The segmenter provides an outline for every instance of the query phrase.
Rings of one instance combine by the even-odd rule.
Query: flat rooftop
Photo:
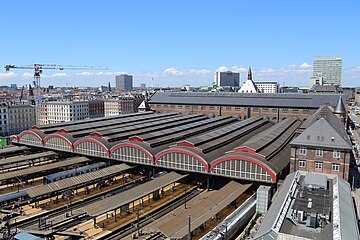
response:
[[[349,184],[347,182],[335,175],[328,175],[317,173],[311,173],[298,171],[287,176],[287,177],[278,191],[265,217],[254,238],[255,239],[299,239],[299,237],[303,239],[359,239],[360,235],[358,229],[356,215]],[[317,181],[311,181],[316,177],[323,180],[325,175],[325,182]],[[308,173],[313,176],[305,180]]]

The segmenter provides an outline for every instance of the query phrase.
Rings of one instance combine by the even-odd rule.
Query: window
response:
[[[209,106],[209,110],[214,110],[214,106]]]
[[[231,112],[232,108],[231,106],[230,106],[226,106],[226,110],[230,110]]]
[[[323,156],[323,149],[316,149],[316,156],[321,157]]]
[[[338,150],[333,150],[333,158],[339,159],[340,157],[340,151]]]
[[[322,169],[322,167],[323,163],[321,162],[315,162],[315,169]]]
[[[317,136],[317,141],[324,141],[325,139],[325,137],[323,136]]]
[[[276,110],[278,109],[274,108],[273,107],[272,112],[276,112],[275,113],[278,111]]]
[[[299,167],[304,167],[302,168],[306,167],[306,160],[299,160]]]
[[[299,150],[299,154],[302,155],[306,155],[307,153],[307,149],[304,147],[300,147]]]
[[[263,112],[268,112],[270,110],[267,108],[263,108],[263,110],[262,108]]]
[[[339,171],[340,169],[340,165],[338,164],[332,164],[332,171]]]
[[[235,110],[241,110],[241,107],[237,107],[239,106],[235,107]]]

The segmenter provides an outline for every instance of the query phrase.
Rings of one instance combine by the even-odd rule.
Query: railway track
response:
[[[55,224],[50,225],[54,231],[61,231],[67,228],[69,228],[85,220],[87,216],[82,212],[81,208],[91,203],[101,200],[104,196],[116,194],[126,190],[135,186],[141,183],[142,177],[131,182],[126,185],[120,186],[114,189],[110,189],[98,195],[93,196],[88,198],[88,199],[75,202],[70,205],[66,205],[53,210],[53,212],[48,212],[38,215],[32,217],[34,218],[24,220],[23,222],[16,222],[12,224],[12,227],[16,227],[20,229],[32,229],[39,225],[39,219],[46,216],[47,220],[45,221],[50,222],[55,221]],[[56,219],[70,212],[78,212],[78,214],[70,216],[62,221],[56,222]]]
[[[115,240],[122,239],[127,236],[133,234],[136,230],[140,229],[145,226],[152,222],[169,213],[178,207],[185,203],[185,195],[181,196],[177,200],[168,202],[168,203],[156,211],[152,213],[143,215],[139,217],[139,224],[130,223],[125,226],[121,229],[115,230],[108,234],[98,238],[96,238],[100,240],[105,239],[110,239]],[[194,197],[203,191],[196,188],[186,194],[186,201]],[[156,235],[150,236],[149,235],[150,239],[161,239],[161,233],[157,233]]]

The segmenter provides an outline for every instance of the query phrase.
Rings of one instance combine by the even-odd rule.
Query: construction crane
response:
[[[107,67],[103,66],[83,66],[67,65],[45,64],[35,64],[31,65],[6,65],[4,66],[6,71],[10,71],[10,69],[33,69],[34,71],[34,77],[35,93],[35,97],[36,119],[36,124],[39,124],[39,120],[41,107],[42,98],[41,97],[41,92],[40,77],[44,69],[59,70],[107,70]]]

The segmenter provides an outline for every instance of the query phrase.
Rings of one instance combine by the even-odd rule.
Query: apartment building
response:
[[[50,101],[46,103],[47,121],[48,124],[54,123],[74,121],[89,118],[89,102],[87,101]]]
[[[120,97],[116,99],[112,99],[104,100],[104,113],[105,117],[108,116],[112,116],[124,114],[133,113],[135,112],[134,107],[134,98],[132,97]]]
[[[19,133],[24,130],[29,128],[35,124],[35,107],[31,105],[24,104],[20,104],[2,103],[0,106],[0,136],[6,136]]]
[[[95,99],[97,100],[89,100],[89,118],[94,118],[103,117],[105,116],[104,101],[105,100],[99,100]]]

